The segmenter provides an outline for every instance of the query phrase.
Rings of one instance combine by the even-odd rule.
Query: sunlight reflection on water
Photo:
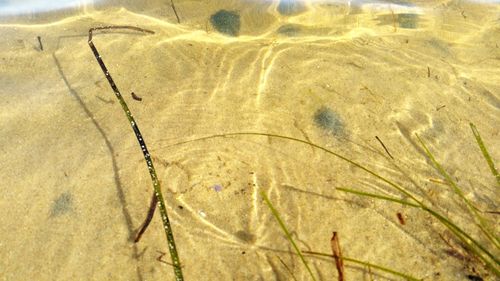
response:
[[[64,9],[73,8],[78,8],[82,7],[86,4],[99,2],[101,1],[85,0],[67,0],[47,1],[27,0],[21,1],[17,0],[11,1],[0,1],[0,16],[5,15],[17,15],[24,14],[45,12]]]
[[[82,8],[88,4],[94,4],[104,1],[98,0],[66,0],[48,1],[26,0],[0,0],[0,16],[10,15],[9,16],[33,13],[40,13],[71,8]],[[390,9],[394,10],[405,9],[419,9],[418,6],[408,1],[380,0],[382,1],[370,0],[243,0],[247,2],[260,2],[264,3],[275,2],[279,2],[280,7],[285,8],[309,3],[320,4],[345,4],[352,7],[370,7],[373,9]],[[500,0],[469,0],[465,2],[471,2],[487,4],[491,4],[500,3]]]

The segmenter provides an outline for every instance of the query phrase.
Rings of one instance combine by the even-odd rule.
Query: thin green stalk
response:
[[[353,189],[338,187],[337,186],[336,190],[351,193],[362,196],[370,197],[394,202],[413,207],[418,208],[422,208],[422,206],[402,200],[401,200],[397,198],[380,195],[376,194],[359,191]]]
[[[390,197],[382,196],[375,194],[368,193],[344,188],[337,188],[337,190],[346,192],[356,194],[361,196],[372,197],[379,199],[398,203],[422,209],[429,213],[437,219],[443,224],[451,231],[455,234],[456,237],[460,240],[478,257],[490,268],[498,275],[500,273],[494,264],[490,260],[491,258],[498,265],[498,259],[493,255],[478,242],[455,224],[445,217],[425,205],[418,205],[414,204],[394,198]],[[489,259],[482,254],[485,253],[490,259]],[[481,251],[477,250],[480,249]]]
[[[428,208],[423,209],[428,212],[436,218],[455,234],[456,237],[462,241],[462,243],[480,259],[485,263],[487,267],[491,269],[496,275],[496,276],[500,276],[500,272],[497,267],[500,264],[498,258],[491,253],[478,242],[456,225],[447,218]],[[490,259],[489,259],[482,254],[486,254]],[[491,259],[494,263],[489,260]]]
[[[407,274],[396,271],[382,266],[366,262],[351,258],[343,256],[342,260],[349,262],[366,266],[380,270],[405,279],[411,281],[420,281],[424,279],[419,279]],[[328,257],[334,257],[330,254],[310,251],[304,251],[303,253],[312,255]]]
[[[416,135],[417,138],[425,152],[440,174],[445,178],[448,183],[453,189],[456,194],[463,200],[467,207],[469,211],[476,220],[478,222],[477,225],[481,230],[488,238],[494,245],[498,250],[500,246],[500,241],[489,229],[483,217],[478,213],[476,209],[465,196],[461,190],[455,182],[451,177],[437,161],[426,145],[420,137]]]
[[[314,143],[304,140],[292,137],[274,134],[267,133],[251,132],[237,132],[235,133],[217,134],[199,138],[194,139],[173,144],[173,145],[177,145],[191,142],[223,137],[234,136],[243,136],[247,135],[254,136],[264,136],[274,138],[289,140],[296,142],[303,143],[325,152],[343,160],[360,169],[383,181],[407,196],[418,204],[420,204],[420,202],[417,198],[400,186],[374,172],[360,164],[328,149]]]
[[[133,26],[103,26],[89,29],[89,36],[88,43],[94,55],[111,87],[123,110],[133,130],[143,154],[153,185],[154,193],[157,199],[167,241],[168,246],[172,261],[175,276],[177,281],[183,281],[183,276],[181,266],[176,247],[172,230],[168,216],[159,181],[150,155],[145,142],[139,129],[138,125],[128,107],[112,77],[104,63],[97,49],[94,45],[92,39],[93,31],[97,30],[118,29],[129,29],[152,34],[155,32]]]
[[[271,210],[272,213],[278,222],[281,228],[285,234],[287,238],[294,248],[296,252],[302,261],[302,262],[311,276],[312,280],[317,281],[302,253],[295,242],[283,221],[282,220],[278,212],[274,207],[270,200],[268,198],[264,191],[261,190],[260,193],[266,203]]]
[[[500,175],[495,166],[494,162],[491,157],[479,133],[479,132],[473,123],[470,123],[470,125],[471,129],[480,148],[484,158],[486,161],[492,173],[496,180],[498,185],[500,186]]]

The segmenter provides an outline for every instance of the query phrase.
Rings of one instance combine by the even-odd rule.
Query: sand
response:
[[[498,280],[476,261],[470,259],[450,233],[439,221],[420,209],[342,192],[336,188],[343,187],[409,200],[386,183],[332,155],[303,143],[263,136],[227,136],[187,142],[201,137],[239,132],[257,132],[284,135],[312,142],[377,171],[454,221],[488,247],[498,257],[499,251],[484,238],[464,205],[426,157],[416,137],[417,133],[475,206],[482,211],[498,211],[498,187],[474,139],[469,123],[475,123],[493,158],[499,160],[500,80],[498,6],[454,1],[418,2],[416,8],[364,5],[348,7],[345,3],[310,2],[283,8],[277,2],[225,1],[175,1],[180,24],[168,4],[89,5],[75,10],[25,17],[7,17],[0,26],[0,215],[0,280],[174,280],[167,247],[158,213],[139,244],[132,241],[147,212],[152,191],[151,181],[135,137],[87,43],[89,27],[108,25],[134,25],[156,32],[151,35],[130,31],[96,33],[95,44],[136,119],[152,155],[162,186],[186,280],[312,280],[258,192],[265,190],[302,250],[331,254],[330,239],[333,231],[338,231],[344,256],[392,268],[425,280],[467,280],[467,275],[479,275],[485,280]],[[209,17],[221,9],[238,13],[242,24],[236,37],[218,33]],[[400,280],[387,273],[346,262],[347,280]],[[337,272],[331,258],[305,256],[317,280],[336,280]],[[498,233],[498,215],[482,213],[488,223]],[[143,100],[138,102],[129,95],[133,92]],[[404,217],[404,225],[398,220],[397,212]],[[41,36],[42,51],[36,37]]]

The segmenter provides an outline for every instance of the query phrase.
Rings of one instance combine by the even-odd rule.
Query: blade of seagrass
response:
[[[158,203],[161,216],[166,236],[174,270],[174,273],[177,281],[182,281],[183,277],[182,273],[181,266],[176,247],[173,234],[167,212],[160,185],[153,163],[145,142],[136,122],[120,92],[94,44],[93,45],[92,36],[94,31],[114,29],[129,29],[150,34],[154,34],[154,32],[149,30],[133,26],[103,26],[89,29],[89,36],[88,43],[94,55],[117,98],[134,132],[142,151],[152,180],[154,190],[154,194]],[[145,231],[145,228],[140,230]]]

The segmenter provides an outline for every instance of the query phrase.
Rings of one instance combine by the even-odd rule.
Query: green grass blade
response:
[[[410,203],[396,198],[358,191],[356,190],[344,188],[337,188],[337,190],[341,191],[355,194],[360,196],[364,196],[399,203],[405,205],[418,208],[423,210],[429,213],[437,219],[455,234],[455,236],[467,246],[471,251],[488,265],[494,272],[498,274],[498,271],[495,266],[490,260],[490,259],[497,263],[499,261],[493,255],[478,242],[473,238],[448,219],[425,205],[419,205]],[[485,257],[483,253],[487,253],[485,254],[489,257]]]
[[[456,237],[473,253],[486,264],[486,266],[492,270],[498,278],[500,276],[500,272],[498,268],[500,264],[498,258],[491,253],[482,245],[452,222],[447,218],[434,211],[431,209],[424,209],[436,218],[455,234]],[[486,257],[483,255],[486,254]]]
[[[96,59],[109,83],[111,88],[114,92],[115,96],[118,100],[133,130],[143,154],[152,182],[155,195],[157,199],[165,234],[166,235],[168,248],[171,256],[175,277],[177,281],[184,281],[180,262],[170,222],[168,216],[159,181],[148,149],[137,124],[129,108],[102,59],[97,49],[93,43],[93,31],[113,29],[129,29],[146,33],[153,34],[155,33],[152,31],[133,26],[101,26],[101,27],[90,28],[88,43]]]
[[[405,279],[411,281],[420,281],[424,279],[422,279],[416,278],[410,275],[403,273],[378,265],[366,262],[351,258],[343,256],[342,259],[347,262],[353,263],[377,269]],[[302,253],[318,256],[331,257],[329,258],[334,257],[330,254],[322,253],[310,251],[305,251]]]
[[[278,222],[281,228],[285,234],[287,238],[292,245],[296,252],[299,257],[309,273],[312,279],[312,280],[317,281],[302,253],[295,242],[283,221],[282,220],[278,212],[274,207],[270,200],[268,198],[264,191],[260,191],[261,195],[268,206],[270,208],[273,215]]]
[[[422,209],[429,213],[437,219],[455,234],[456,237],[460,240],[477,256],[484,262],[498,275],[498,270],[494,264],[490,260],[490,259],[498,264],[498,260],[486,249],[479,243],[448,219],[425,205],[419,205],[410,203],[396,198],[358,191],[356,190],[344,188],[337,188],[337,190],[345,192],[351,193],[362,196],[370,197],[393,202],[399,203],[405,205]],[[484,253],[489,257],[486,257],[482,254]]]
[[[477,221],[477,225],[486,236],[494,245],[498,250],[500,247],[500,241],[493,233],[489,228],[483,217],[478,213],[476,209],[466,197],[456,183],[435,158],[434,156],[420,137],[416,135],[417,138],[425,152],[428,157],[434,165],[440,174],[445,178],[448,183],[452,187],[454,191],[463,201],[466,205],[469,211],[476,220]]]
[[[309,141],[287,136],[280,135],[268,133],[252,132],[236,132],[234,133],[217,134],[194,139],[189,140],[172,144],[172,146],[177,145],[184,144],[196,141],[200,141],[205,140],[216,138],[223,138],[231,136],[264,136],[272,138],[288,140],[299,143],[306,144],[312,147],[325,152],[338,158],[366,172],[388,184],[414,201],[418,204],[421,202],[412,194],[407,191],[401,186],[391,181],[366,167],[348,158],[328,149],[316,144]]]
[[[495,167],[495,166],[494,162],[489,153],[479,133],[479,132],[473,123],[470,123],[470,126],[475,138],[477,143],[480,148],[484,158],[486,161],[492,173],[496,180],[498,185],[500,186],[500,176],[498,171]]]
[[[418,208],[422,208],[421,205],[416,204],[405,201],[397,198],[380,195],[376,194],[359,191],[352,189],[337,187],[336,190],[337,190],[354,194],[362,196],[370,197],[398,203],[409,206]]]
[[[272,138],[283,139],[305,144],[318,149],[345,161],[381,180],[411,199],[415,202],[418,206],[429,213],[449,229],[475,254],[498,276],[500,276],[498,265],[500,264],[499,260],[482,245],[459,227],[448,219],[430,208],[401,186],[364,166],[350,159],[321,146],[308,141],[292,137],[279,135],[275,134],[254,132],[237,132],[235,133],[229,133],[212,135],[176,143],[171,145],[172,146],[198,141],[216,138],[223,138],[231,136],[264,136]],[[395,200],[388,200],[393,202],[413,204],[405,201],[401,201]],[[362,193],[357,194],[362,195]]]

